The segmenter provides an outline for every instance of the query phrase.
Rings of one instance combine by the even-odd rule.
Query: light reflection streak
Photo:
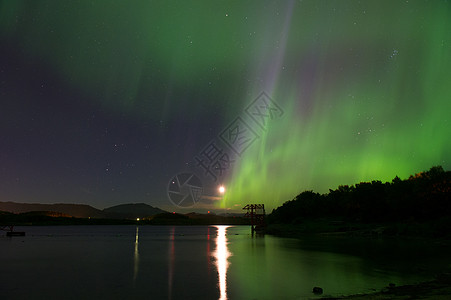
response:
[[[208,261],[210,261],[211,257],[212,253],[211,255],[210,242],[210,227],[208,227],[207,230],[207,257]],[[207,265],[207,272],[209,276],[211,272],[211,264],[209,263]]]
[[[219,300],[227,300],[227,269],[229,265],[228,258],[231,254],[227,247],[227,240],[226,233],[228,226],[215,226],[217,230],[216,249],[213,255],[216,259],[216,266],[218,270],[218,284],[220,292],[220,296]]]
[[[139,251],[138,247],[139,241],[139,227],[136,227],[135,242],[134,247],[134,273],[133,280],[135,283],[138,274],[139,266]]]
[[[169,255],[168,276],[168,299],[172,299],[172,290],[173,276],[174,270],[175,250],[174,241],[175,231],[175,227],[172,227],[170,232],[169,239],[169,247],[168,251]]]

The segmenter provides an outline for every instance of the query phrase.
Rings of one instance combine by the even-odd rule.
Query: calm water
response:
[[[18,227],[16,231],[26,231],[27,236],[9,238],[0,235],[0,299],[130,299],[135,298],[158,299],[306,299],[315,297],[311,291],[314,286],[322,286],[325,295],[337,295],[366,292],[385,287],[391,282],[398,284],[411,283],[431,278],[432,274],[451,265],[450,248],[442,245],[418,241],[399,241],[363,240],[331,237],[295,239],[279,238],[270,236],[252,237],[248,226],[229,227],[225,226],[69,226],[42,227]]]

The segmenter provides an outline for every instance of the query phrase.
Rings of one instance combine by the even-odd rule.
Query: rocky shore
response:
[[[312,221],[294,225],[282,224],[272,224],[268,226],[267,233],[271,235],[303,239],[310,236],[316,236],[331,237],[351,239],[364,242],[370,240],[395,240],[413,241],[418,240],[425,241],[434,247],[444,247],[448,248],[451,244],[451,238],[449,234],[443,235],[431,229],[433,227],[428,224],[360,224],[356,223],[352,224],[341,222],[334,222],[324,220],[320,221]],[[398,286],[387,282],[387,287],[383,288],[382,290],[364,294],[346,295],[335,297],[328,296],[326,290],[323,295],[318,295],[313,299],[368,299],[372,300],[389,299],[451,299],[451,266],[444,265],[440,272],[444,272],[435,276],[433,280],[421,282],[415,284],[403,285]]]
[[[367,294],[361,294],[337,297],[331,297],[325,296],[320,299],[351,299],[355,300],[360,299],[380,300],[385,299],[432,299],[436,300],[445,299],[451,299],[451,273],[444,273],[439,275],[433,280],[416,284],[400,286],[395,286],[391,285],[378,292]]]

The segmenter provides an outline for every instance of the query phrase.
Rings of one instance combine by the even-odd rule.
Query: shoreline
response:
[[[265,232],[268,234],[281,237],[296,238],[300,238],[311,235],[337,236],[352,237],[383,238],[421,239],[447,241],[451,243],[451,231],[447,230],[439,230],[440,227],[437,221],[427,222],[392,222],[370,223],[336,221],[325,219],[323,220],[307,220],[301,223],[295,224],[272,223],[268,225]],[[446,221],[451,222],[451,218]]]
[[[320,298],[323,300],[331,300],[350,299],[354,300],[367,299],[375,300],[396,299],[449,299],[451,294],[451,272],[438,274],[434,280],[426,281],[413,284],[397,286],[389,286],[379,291],[372,293],[348,295],[344,296],[332,297],[326,295]]]
[[[336,223],[324,220],[293,225],[289,224],[272,224],[268,226],[267,234],[279,237],[298,239],[308,238],[314,236],[322,236],[326,238],[340,238],[365,241],[372,240],[403,240],[407,242],[414,241],[423,241],[435,246],[451,246],[451,239],[449,234],[443,235],[427,230],[423,230],[423,224],[415,224],[415,230],[410,230],[403,233],[392,229],[401,226],[407,227],[410,224],[362,224],[354,223],[352,224]],[[318,295],[310,299],[325,299],[329,300],[338,299],[362,300],[367,299],[375,300],[400,299],[451,299],[451,266],[443,266],[443,269],[437,271],[432,273],[432,279],[410,284],[398,285],[391,284],[380,290],[375,290],[374,292],[335,296],[327,295],[327,290],[324,295]]]

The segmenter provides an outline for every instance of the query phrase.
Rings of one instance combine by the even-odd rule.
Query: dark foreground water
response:
[[[26,231],[27,236],[10,238],[0,235],[0,299],[225,299],[306,299],[315,297],[311,290],[315,286],[323,287],[325,295],[340,295],[367,292],[385,287],[388,283],[405,284],[430,279],[433,274],[451,265],[451,248],[435,243],[420,241],[410,241],[324,237],[297,239],[278,238],[272,236],[252,237],[247,226],[83,226],[65,226],[43,227],[17,227],[16,231]]]

